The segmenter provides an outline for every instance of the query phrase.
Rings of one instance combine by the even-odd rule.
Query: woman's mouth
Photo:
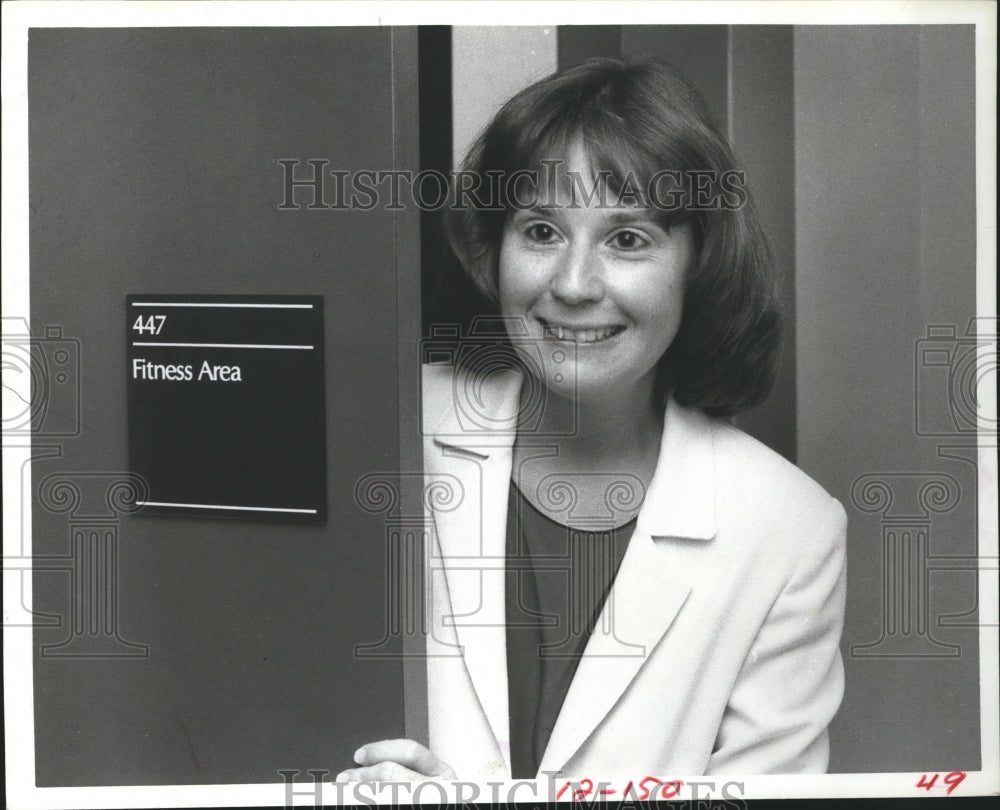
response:
[[[613,325],[584,328],[552,324],[543,320],[539,319],[543,326],[545,338],[584,344],[600,342],[616,336],[625,330],[625,326]]]

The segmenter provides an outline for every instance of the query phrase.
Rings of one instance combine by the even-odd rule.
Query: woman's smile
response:
[[[590,344],[604,342],[623,333],[627,327],[620,325],[577,325],[570,323],[561,323],[542,318],[538,318],[543,328],[543,333],[546,338],[582,344]]]

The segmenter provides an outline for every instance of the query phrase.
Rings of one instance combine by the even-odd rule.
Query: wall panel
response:
[[[403,463],[418,463],[401,444],[400,412],[416,413],[415,352],[398,350],[419,336],[419,308],[412,305],[420,247],[416,212],[307,210],[311,190],[297,189],[298,210],[283,210],[283,159],[324,159],[343,170],[411,168],[416,161],[416,88],[406,89],[416,66],[415,32],[384,29],[162,29],[35,29],[30,33],[31,321],[36,331],[53,325],[80,345],[80,435],[59,444],[60,455],[34,463],[35,485],[55,473],[82,491],[84,502],[68,506],[34,495],[34,553],[67,562],[74,532],[95,524],[113,540],[117,570],[90,582],[94,560],[76,558],[63,569],[35,571],[35,610],[63,618],[62,626],[36,628],[35,706],[38,785],[280,782],[279,768],[341,770],[361,742],[404,734],[403,677],[399,660],[357,658],[356,646],[386,639],[392,557],[385,515],[361,509],[354,485],[370,472],[394,476]],[[126,470],[124,298],[127,293],[294,293],[323,295],[325,307],[325,384],[329,522],[320,528],[252,521],[149,517],[114,509],[106,500],[107,477]],[[101,623],[99,636],[126,657],[50,656],[86,605],[70,594],[77,576],[84,600],[111,581],[118,614]],[[406,268],[413,287],[405,309],[398,306],[400,266]],[[392,129],[395,121],[407,123],[406,142]],[[399,654],[398,636],[381,649]]]

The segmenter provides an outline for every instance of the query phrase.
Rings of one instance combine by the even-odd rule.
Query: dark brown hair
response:
[[[686,281],[680,329],[658,366],[658,393],[717,416],[728,416],[762,401],[770,390],[776,370],[780,341],[780,318],[771,250],[745,187],[734,188],[733,181],[742,179],[731,150],[693,87],[671,67],[654,60],[633,61],[597,59],[552,75],[524,89],[508,101],[472,144],[462,171],[482,188],[498,189],[490,204],[472,204],[456,195],[444,218],[448,240],[461,266],[490,303],[483,308],[496,311],[499,249],[507,216],[518,204],[502,179],[540,169],[543,160],[567,153],[570,142],[581,139],[595,175],[605,173],[614,194],[634,180],[642,190],[664,170],[682,178],[679,188],[696,176],[714,204],[696,206],[690,194],[676,205],[658,207],[658,216],[666,227],[679,222],[691,222],[697,253]]]

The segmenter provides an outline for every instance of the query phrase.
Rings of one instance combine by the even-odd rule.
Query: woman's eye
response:
[[[634,250],[643,247],[648,244],[647,240],[635,231],[625,230],[616,233],[611,239],[611,244],[618,249],[627,250]]]
[[[535,242],[546,243],[554,240],[556,233],[553,227],[545,223],[536,223],[529,226],[526,232],[528,237]]]

